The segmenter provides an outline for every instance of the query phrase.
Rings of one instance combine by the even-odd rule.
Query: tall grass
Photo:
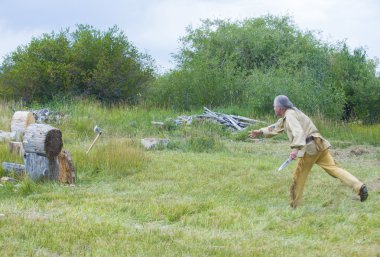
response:
[[[76,165],[78,170],[86,175],[92,175],[100,176],[103,178],[107,176],[116,177],[126,177],[131,174],[141,171],[150,160],[141,147],[140,147],[132,140],[128,138],[109,138],[94,146],[88,154],[83,151],[75,151],[74,153],[76,157]]]
[[[322,117],[317,117],[314,119],[317,126],[324,136],[333,140],[336,145],[342,147],[354,144],[359,144],[357,145],[366,144],[376,146],[380,146],[380,124],[372,125],[365,125],[358,123],[346,123],[338,121],[334,121],[326,119]]]
[[[21,102],[11,101],[0,100],[0,114],[1,112],[0,119],[0,130],[7,131],[9,131],[11,126],[11,120],[14,113],[14,112],[18,110],[22,110],[24,108],[22,103]]]

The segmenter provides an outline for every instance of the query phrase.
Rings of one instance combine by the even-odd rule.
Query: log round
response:
[[[21,137],[24,133],[26,129],[30,124],[34,124],[35,123],[35,119],[32,112],[26,111],[16,111],[13,116],[11,122],[11,132],[15,132],[17,138]]]
[[[56,157],[60,153],[63,146],[62,138],[62,134],[60,130],[49,125],[45,124],[32,124],[27,127],[25,133],[23,143],[25,153],[36,153],[45,156],[49,159]]]

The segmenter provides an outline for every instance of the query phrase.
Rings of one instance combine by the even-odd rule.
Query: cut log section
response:
[[[45,156],[49,159],[54,159],[61,151],[63,145],[62,138],[62,134],[60,130],[46,124],[32,124],[27,127],[24,137],[23,144],[25,153],[35,153],[40,155]]]
[[[2,167],[3,169],[6,173],[7,174],[13,173],[17,175],[23,175],[25,172],[25,165],[15,163],[3,162],[2,163]]]
[[[59,169],[58,158],[56,157],[49,159],[47,157],[33,153],[25,153],[25,171],[28,176],[33,180],[52,180],[57,181],[58,179]]]
[[[58,155],[59,169],[59,181],[62,183],[74,184],[75,182],[76,177],[76,173],[71,155],[71,154],[68,150],[64,150]]]
[[[35,119],[32,112],[26,111],[16,111],[13,116],[11,122],[11,132],[15,132],[15,140],[17,141],[21,141],[26,129],[30,124],[34,124],[35,123]]]
[[[23,157],[24,153],[23,146],[22,142],[20,142],[10,141],[8,145],[8,150],[9,148],[10,153],[14,153],[20,156],[21,157]]]

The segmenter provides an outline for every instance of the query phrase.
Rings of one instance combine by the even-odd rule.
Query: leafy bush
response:
[[[154,64],[152,60],[148,55],[139,53],[135,47],[128,41],[126,36],[115,26],[105,32],[101,32],[88,25],[78,25],[76,31],[70,33],[69,29],[58,33],[44,34],[39,38],[33,38],[28,45],[20,47],[6,57],[0,68],[0,93],[9,98],[22,99],[27,102],[46,102],[63,96],[84,96],[110,103],[125,101],[132,103],[136,103],[144,92],[147,84],[153,77]]]
[[[186,35],[181,39],[182,46],[175,56],[178,68],[158,78],[150,89],[147,102],[157,106],[188,110],[205,106],[215,107],[238,106],[251,109],[254,113],[263,114],[271,110],[274,97],[279,94],[286,94],[301,109],[310,114],[322,114],[328,117],[348,120],[359,119],[365,122],[375,122],[379,120],[380,80],[375,74],[375,62],[366,59],[364,50],[357,49],[351,54],[348,48],[340,43],[332,45],[322,42],[310,31],[304,32],[297,28],[290,17],[265,16],[234,22],[219,20],[206,20],[197,28],[188,27]]]

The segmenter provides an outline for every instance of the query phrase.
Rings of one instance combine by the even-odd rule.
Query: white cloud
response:
[[[94,1],[86,0],[79,1],[71,0],[53,2],[48,0],[25,1],[19,0],[3,0],[0,12],[0,57],[15,50],[18,45],[28,43],[32,37],[69,27],[74,30],[74,24],[88,24],[102,30],[109,28],[116,25],[125,32],[131,42],[141,51],[146,51],[162,66],[170,68],[171,53],[177,52],[179,45],[178,39],[185,34],[185,28],[190,25],[196,26],[200,25],[200,19],[211,18],[230,19],[234,21],[268,14],[277,15],[289,15],[293,17],[296,25],[303,30],[321,31],[324,39],[334,42],[341,40],[346,40],[351,49],[362,46],[367,48],[369,58],[380,57],[380,35],[377,31],[378,24],[380,24],[380,2],[373,0],[271,0],[156,0],[124,0]],[[16,8],[18,15],[13,15]]]
[[[1,63],[8,53],[9,54],[17,49],[17,47],[27,45],[35,35],[36,36],[46,32],[38,29],[32,30],[16,30],[18,31],[13,30],[3,22],[0,22],[0,33],[1,37],[0,50],[0,57]]]

